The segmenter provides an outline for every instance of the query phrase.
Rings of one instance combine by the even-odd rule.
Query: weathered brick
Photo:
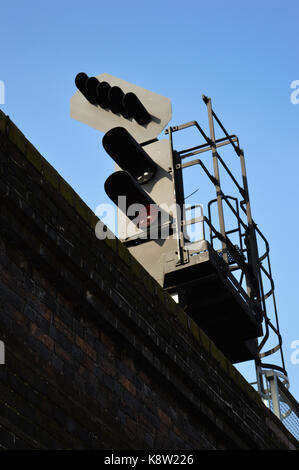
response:
[[[54,344],[54,349],[56,354],[62,359],[67,363],[69,363],[72,361],[72,357],[70,353],[64,350],[64,348],[60,346],[56,341]]]
[[[167,427],[170,427],[171,425],[171,419],[162,409],[158,408],[158,414],[162,423]]]
[[[46,162],[45,162],[43,166],[42,173],[46,180],[57,190],[59,186],[60,180],[61,178],[57,172],[51,165]]]
[[[42,171],[43,163],[43,159],[37,150],[33,145],[29,143],[27,147],[26,157],[31,164],[40,172]]]
[[[76,343],[80,348],[83,352],[90,356],[93,360],[96,360],[96,355],[97,357],[95,350],[84,340],[79,336],[77,334],[75,339]]]
[[[23,154],[25,153],[26,145],[26,141],[25,137],[22,133],[12,121],[9,121],[8,133],[9,137],[9,138]]]
[[[7,117],[0,109],[0,131],[3,135],[6,131]]]
[[[126,377],[122,376],[119,379],[120,382],[125,389],[133,395],[135,396],[136,394],[136,388]]]
[[[61,320],[60,316],[56,315],[54,318],[54,327],[61,331],[62,335],[63,334],[71,340],[73,340],[74,336],[74,334],[73,330],[69,327]]]

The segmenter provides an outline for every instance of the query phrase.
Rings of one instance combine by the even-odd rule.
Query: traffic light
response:
[[[90,98],[88,95],[87,89],[86,86],[88,78],[88,76],[84,73],[83,72],[78,74],[77,75],[75,79],[75,83],[77,87],[86,99],[92,104],[94,104],[94,103]]]
[[[134,178],[141,184],[142,184],[150,180],[156,173],[158,166],[149,156],[143,148],[137,142],[126,129],[117,126],[106,133],[102,140],[103,146],[107,153],[112,157],[119,167],[131,173]]]
[[[144,230],[157,223],[159,214],[159,209],[153,200],[139,185],[133,177],[126,171],[118,171],[109,176],[104,185],[106,193],[109,197],[123,212],[130,220],[134,222],[138,229]],[[125,200],[120,198],[125,197]]]
[[[168,252],[173,253],[177,247],[177,241],[174,237],[179,216],[177,208],[177,199],[173,155],[168,139],[156,140],[172,117],[170,99],[105,73],[94,77],[89,77],[82,72],[76,76],[75,83],[78,90],[72,97],[70,103],[70,116],[105,133],[102,142],[106,152],[115,161],[116,171],[105,181],[105,190],[111,200],[118,208],[118,237],[150,274],[163,284],[164,266],[163,259]]]
[[[134,92],[125,93],[119,86],[112,86],[106,81],[101,82],[95,77],[89,77],[84,72],[80,72],[75,79],[75,83],[78,89],[89,102],[91,105],[99,106],[104,109],[110,109],[115,114],[119,114],[128,119],[134,119],[140,125],[146,125],[152,120],[151,116]]]
[[[108,109],[109,107],[109,92],[111,88],[111,87],[108,82],[102,81],[101,83],[100,81],[97,87],[98,102],[99,106],[103,109]]]
[[[108,177],[105,183],[105,190],[108,196],[117,206],[120,210],[118,214],[118,237],[129,249],[133,256],[163,285],[164,265],[163,258],[170,253],[174,253],[177,248],[176,231],[176,222],[180,217],[174,178],[174,168],[173,155],[167,139],[160,140],[141,146],[125,128],[117,127],[108,131],[103,137],[102,142],[104,149],[115,162],[116,166],[116,171]]]
[[[123,100],[124,106],[132,115],[137,122],[137,123],[141,125],[145,125],[149,123],[151,119],[151,117],[141,102],[134,93],[130,92],[125,95]]]
[[[104,73],[96,76],[90,77],[85,73],[81,72],[75,77],[75,84],[78,90],[72,97],[70,101],[70,111],[71,117],[92,127],[106,133],[111,129],[117,127],[122,127],[127,130],[138,143],[145,143],[158,137],[170,120],[172,115],[170,99],[108,74]]]
[[[102,140],[103,147],[115,162],[117,171],[108,178],[105,183],[105,191],[110,198],[130,220],[134,222],[139,231],[134,233],[143,239],[145,234],[141,232],[155,225],[159,225],[160,233],[162,229],[173,221],[173,217],[170,213],[170,208],[174,213],[176,201],[174,188],[172,155],[167,140],[157,141],[142,147],[125,128],[117,127],[107,131]],[[126,222],[118,225],[124,239],[130,239],[130,231],[126,232]]]

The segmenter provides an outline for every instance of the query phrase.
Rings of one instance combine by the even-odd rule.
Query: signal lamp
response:
[[[157,219],[159,214],[159,210],[157,206],[157,205],[150,204],[150,205],[143,206],[142,210],[139,213],[138,219],[137,220],[137,224],[140,229],[144,229],[148,227],[154,223]]]
[[[139,125],[144,126],[150,122],[152,118],[137,96],[132,91],[125,94],[119,86],[112,86],[106,81],[101,82],[95,77],[89,77],[83,71],[75,76],[75,83],[78,89],[89,102],[94,105],[98,105],[104,109],[110,109],[115,114],[119,114],[128,119],[134,118]]]
[[[78,73],[75,78],[75,83],[77,87],[79,90],[88,101],[90,101],[88,96],[87,93],[86,85],[88,78],[87,74],[86,74],[83,72],[79,73]]]
[[[135,224],[141,228],[146,228],[157,220],[158,216],[158,209],[155,203],[130,174],[126,171],[117,171],[108,177],[105,183],[105,191],[108,196],[125,214],[129,219],[134,221]],[[121,196],[125,196],[125,204],[123,207],[118,198]],[[133,209],[133,213],[130,213],[130,206]],[[150,208],[156,206],[155,210]],[[138,216],[136,216],[136,212],[138,212]]]
[[[116,127],[108,131],[104,136],[102,140],[103,146],[106,151],[122,169],[127,171],[137,180],[139,184],[143,184],[151,180],[157,171],[158,166],[124,127]]]
[[[99,82],[96,92],[97,92],[97,101],[100,107],[104,109],[110,108],[109,107],[110,104],[109,99],[109,92],[111,88],[111,87],[107,82],[103,81],[104,82]]]
[[[123,105],[127,111],[131,114],[138,124],[143,125],[144,125],[148,124],[151,120],[151,116],[138,98],[134,93],[130,92],[124,96],[123,103]]]
[[[86,87],[87,95],[89,102],[93,104],[97,104],[98,99],[97,94],[97,88],[100,82],[99,81],[96,77],[91,77],[87,79],[86,83]]]
[[[118,114],[122,114],[125,118],[129,118],[132,117],[132,114],[126,110],[126,109],[123,105],[123,99],[125,95],[124,94],[120,87],[116,86],[113,86],[110,90],[108,95],[110,104],[110,108],[113,113]]]

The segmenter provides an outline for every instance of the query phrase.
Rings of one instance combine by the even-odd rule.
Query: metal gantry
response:
[[[216,197],[208,203],[207,214],[190,220],[186,220],[186,210],[180,222],[180,228],[177,232],[177,257],[176,268],[187,266],[192,256],[200,255],[213,248],[217,240],[222,249],[215,249],[230,285],[247,304],[257,320],[261,322],[263,331],[254,341],[257,353],[253,356],[255,364],[257,380],[255,384],[263,400],[271,400],[274,413],[281,418],[279,398],[289,386],[289,382],[284,360],[272,274],[269,254],[270,250],[268,241],[256,224],[252,216],[246,170],[244,152],[240,147],[238,136],[229,134],[213,109],[211,99],[203,95],[203,100],[207,108],[210,133],[209,137],[195,120],[181,125],[169,127],[165,132],[168,136],[174,157],[174,167],[177,174],[192,166],[198,166],[215,188]],[[178,151],[174,149],[174,134],[191,127],[196,128],[204,142],[196,146]],[[181,279],[167,283],[167,271],[165,288],[171,293],[178,295],[182,305],[186,306],[190,297],[190,285],[196,281],[194,277],[185,276]],[[229,145],[240,161],[241,183],[219,154],[218,148]],[[187,231],[188,225],[197,223],[202,224],[202,244],[196,239],[197,252],[192,247],[195,243],[188,239]],[[220,179],[220,167],[226,174],[237,193],[237,197],[224,193]],[[197,156],[208,152],[212,154],[213,172],[209,171],[206,162],[198,158],[184,163],[185,158]],[[235,220],[235,228],[226,231],[224,206]],[[220,139],[215,137],[215,123],[224,135]],[[265,363],[265,359],[276,353],[280,354],[278,359]],[[231,234],[237,235],[238,243],[232,243]],[[217,205],[216,221],[212,213],[212,208]],[[275,338],[275,345],[268,346]],[[293,398],[292,405],[294,411],[294,402]],[[234,334],[239,335],[237,329]],[[291,400],[284,400],[290,404]],[[294,413],[297,415],[298,407]],[[269,288],[264,286],[269,283]]]

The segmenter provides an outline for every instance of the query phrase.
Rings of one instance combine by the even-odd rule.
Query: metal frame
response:
[[[265,403],[271,410],[284,424],[287,429],[299,440],[299,404],[289,391],[288,379],[282,372],[271,370],[261,370],[260,375],[261,379],[265,378],[265,386],[262,398]]]
[[[203,234],[205,234],[204,226],[207,225],[210,233],[210,242],[212,246],[215,238],[221,242],[221,255],[229,271],[233,274],[238,271],[242,274],[238,280],[234,275],[235,282],[241,293],[243,289],[241,284],[246,282],[247,294],[251,301],[254,309],[260,313],[263,323],[264,335],[258,344],[259,358],[255,361],[258,390],[262,397],[267,396],[262,379],[266,369],[282,374],[284,378],[284,384],[288,385],[288,381],[282,349],[282,340],[280,332],[269,253],[269,243],[257,226],[252,217],[247,180],[244,152],[240,147],[238,137],[229,134],[213,110],[211,99],[204,96],[202,98],[207,107],[210,136],[208,136],[197,122],[193,121],[177,126],[170,127],[164,132],[169,136],[169,140],[174,162],[175,178],[182,177],[183,169],[195,165],[200,166],[203,171],[215,188],[216,198],[208,203],[208,215],[188,221],[183,219],[177,222],[177,229],[178,265],[188,262],[185,231],[187,225],[194,223],[203,223]],[[197,129],[204,140],[200,145],[178,151],[173,149],[173,134],[191,127]],[[242,178],[242,186],[238,181],[219,154],[217,149],[230,144],[239,159]],[[223,194],[220,179],[220,166],[225,170],[243,200]],[[184,158],[190,157],[211,151],[213,163],[213,174],[210,173],[201,159],[195,159],[186,163],[181,163]],[[223,204],[228,207],[236,220],[236,228],[226,232]],[[273,363],[262,363],[262,360],[278,351],[280,352],[280,365]],[[219,232],[212,223],[211,205],[217,203]],[[277,338],[277,345],[263,352],[271,333]],[[216,140],[214,125],[215,121],[225,136]],[[239,246],[237,247],[232,243],[229,236],[233,233],[239,234]],[[272,298],[272,311],[274,311],[274,320],[270,320],[268,302]],[[259,256],[258,241],[265,246],[263,253]],[[265,276],[270,285],[270,289],[265,293],[264,280]],[[240,214],[240,209],[246,217],[246,221],[243,220]],[[233,258],[234,264],[230,263]]]

